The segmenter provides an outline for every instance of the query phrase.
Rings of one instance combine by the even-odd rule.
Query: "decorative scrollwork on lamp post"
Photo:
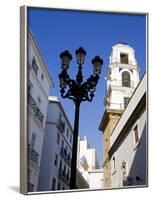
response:
[[[70,79],[70,77],[67,72],[70,62],[72,59],[72,55],[67,50],[61,53],[60,55],[61,63],[61,67],[62,71],[59,75],[60,85],[61,90],[60,90],[62,98],[67,98],[72,100],[75,104],[75,118],[74,123],[73,142],[72,155],[71,168],[70,189],[75,189],[76,187],[76,173],[77,153],[77,141],[78,137],[79,117],[79,113],[80,103],[83,101],[87,101],[91,102],[93,100],[95,89],[96,91],[96,86],[98,82],[99,78],[99,74],[101,73],[101,68],[103,64],[103,60],[98,56],[97,56],[92,60],[93,70],[93,74],[84,82],[83,83],[82,66],[83,65],[85,60],[86,52],[81,46],[80,48],[75,51],[78,67],[78,71],[76,76],[76,80]]]

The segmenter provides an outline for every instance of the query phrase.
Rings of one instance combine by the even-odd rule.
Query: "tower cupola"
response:
[[[122,43],[118,43],[112,47],[112,51],[110,56],[109,59],[110,62],[107,77],[106,76],[107,84],[107,91],[104,103],[105,103],[106,108],[124,110],[127,105],[133,93],[133,92],[137,85],[139,81],[139,70],[135,56],[135,50],[130,46],[126,44]]]

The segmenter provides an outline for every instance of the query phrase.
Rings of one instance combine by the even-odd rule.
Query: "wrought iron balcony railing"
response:
[[[31,107],[32,108],[34,113],[40,121],[43,125],[44,116],[38,107],[35,101],[31,95],[29,93],[28,96],[28,102]]]
[[[28,144],[28,158],[34,162],[34,163],[38,164],[39,158],[39,154],[31,147],[32,146]]]

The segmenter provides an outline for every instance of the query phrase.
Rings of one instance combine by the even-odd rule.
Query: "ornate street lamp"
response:
[[[103,60],[98,56],[97,56],[92,60],[93,68],[93,72],[94,74],[89,77],[85,82],[83,82],[82,67],[84,63],[86,52],[81,46],[80,48],[75,51],[78,67],[78,72],[76,76],[76,80],[70,79],[70,78],[67,72],[72,56],[67,50],[61,53],[60,55],[61,63],[61,67],[62,71],[59,75],[60,85],[61,90],[60,90],[62,98],[67,98],[72,99],[75,104],[75,118],[74,122],[73,143],[72,153],[71,168],[70,189],[76,189],[76,174],[77,154],[77,143],[78,137],[79,117],[79,113],[80,103],[83,101],[87,101],[91,102],[93,100],[95,89],[96,91],[96,86],[98,82],[99,78],[99,74],[101,73],[101,69],[103,62]]]

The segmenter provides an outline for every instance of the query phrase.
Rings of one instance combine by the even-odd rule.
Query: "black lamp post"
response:
[[[73,143],[73,147],[71,165],[70,189],[76,189],[76,174],[77,154],[77,143],[78,137],[79,117],[79,113],[80,103],[83,101],[87,101],[91,102],[93,99],[95,90],[99,79],[99,75],[101,71],[101,67],[103,63],[103,60],[98,56],[95,57],[92,61],[93,67],[93,71],[94,75],[92,75],[84,82],[83,83],[82,66],[84,63],[86,52],[81,46],[80,48],[75,51],[78,67],[78,72],[76,76],[76,80],[70,79],[70,78],[67,72],[70,62],[72,58],[71,54],[66,50],[60,54],[62,72],[59,75],[60,82],[60,86],[61,90],[60,90],[62,98],[67,98],[72,99],[75,104],[75,117],[74,124]]]

